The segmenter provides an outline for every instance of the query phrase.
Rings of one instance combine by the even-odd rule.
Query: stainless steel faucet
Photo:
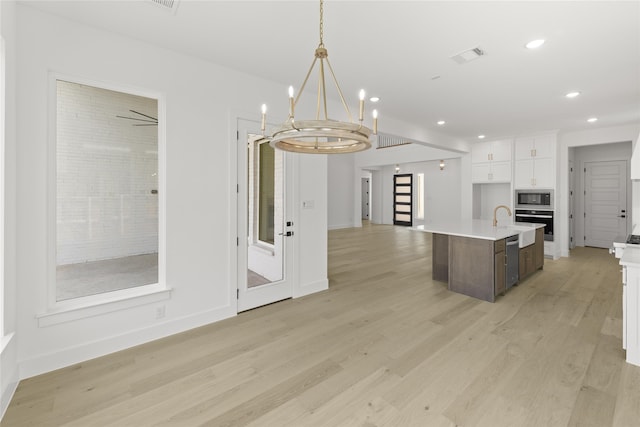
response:
[[[497,212],[499,208],[503,208],[506,209],[507,212],[510,217],[512,214],[510,208],[505,205],[499,205],[495,207],[493,214],[493,226],[496,227],[497,225],[497,217],[496,219]]]

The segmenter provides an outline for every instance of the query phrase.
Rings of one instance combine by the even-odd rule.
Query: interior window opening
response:
[[[56,181],[56,262],[55,301],[61,301],[158,283],[159,212],[158,187],[158,100],[145,97],[62,80],[56,80],[56,155],[55,159]]]

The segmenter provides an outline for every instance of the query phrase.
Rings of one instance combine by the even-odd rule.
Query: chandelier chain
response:
[[[324,32],[323,31],[323,0],[320,0],[320,27],[319,25],[320,33],[320,45],[318,45],[322,47],[324,46],[323,39]]]

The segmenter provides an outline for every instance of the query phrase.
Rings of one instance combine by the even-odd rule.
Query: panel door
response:
[[[617,236],[625,236],[627,232],[626,206],[627,194],[627,161],[605,161],[603,162],[585,162],[585,169],[585,246],[608,248],[612,247],[613,241]]]
[[[370,209],[369,205],[370,193],[370,178],[362,178],[361,183],[361,219],[366,220],[370,220]]]

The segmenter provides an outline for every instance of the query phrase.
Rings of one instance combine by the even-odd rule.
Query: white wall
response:
[[[287,88],[197,59],[51,16],[22,4],[17,7],[18,90],[17,199],[17,279],[19,283],[17,298],[18,359],[22,378],[57,368],[235,315],[236,311],[235,232],[235,159],[235,112],[250,111],[244,117],[259,119],[259,105],[265,102],[278,106]],[[49,74],[51,70],[68,75],[162,93],[166,99],[166,283],[172,290],[171,298],[161,303],[166,306],[166,317],[159,320],[155,316],[157,304],[139,305],[70,322],[40,327],[37,316],[47,312],[46,290],[48,277],[47,181],[48,113]],[[296,254],[300,273],[293,292],[297,296],[326,288],[326,226],[327,195],[326,156],[301,156],[295,197],[299,200],[313,200],[315,208],[298,211]]]
[[[354,227],[354,211],[352,210],[353,202],[355,196],[352,184],[354,177],[354,154],[341,154],[328,156],[328,189],[330,189],[328,193],[328,229],[334,229]],[[360,180],[360,174],[356,179]]]
[[[462,185],[461,179],[465,174],[461,167],[467,154],[436,148],[436,144],[443,146],[453,142],[448,138],[432,134],[430,140],[433,145],[411,144],[381,149],[373,149],[355,154],[351,190],[354,194],[351,206],[355,227],[361,226],[361,179],[362,171],[378,171],[372,175],[371,210],[371,223],[393,224],[392,210],[393,178],[396,164],[405,165],[422,162],[429,162],[430,166],[420,172],[425,173],[425,188],[428,192],[425,201],[425,215],[439,216],[441,211],[430,213],[428,203],[432,206],[440,205],[455,206],[455,214],[464,215],[464,197],[471,197],[470,186],[468,192]],[[439,162],[443,158],[448,164],[443,173],[439,173]],[[437,188],[429,186],[431,181],[439,182],[443,185]],[[454,144],[457,149],[467,149],[468,145]]]
[[[16,230],[17,226],[16,205],[16,151],[17,147],[16,134],[16,88],[17,84],[16,59],[15,2],[11,1],[0,1],[0,32],[5,41],[6,57],[5,80],[5,122],[4,135],[5,139],[4,164],[5,175],[4,180],[5,209],[4,214],[4,265],[4,305],[0,311],[3,316],[3,330],[0,330],[0,419],[4,413],[16,388],[19,377],[17,358],[18,351],[17,342],[14,334],[17,328],[17,313],[18,307],[16,294],[18,289],[16,278]]]
[[[447,180],[443,182],[445,190],[455,183],[454,191],[447,193],[445,199],[437,194],[441,188],[435,189],[427,197],[436,197],[437,202],[449,204],[449,198],[457,197],[456,212],[461,210],[461,199],[460,174],[454,179],[453,169],[460,170],[460,162],[458,158],[464,155],[459,152],[441,149],[436,147],[451,145],[459,150],[466,149],[466,145],[439,134],[431,133],[429,137],[431,145],[420,144],[416,143],[381,149],[374,148],[354,154],[330,156],[328,161],[329,175],[329,229],[361,226],[361,178],[371,170],[379,171],[371,177],[372,187],[378,180],[380,185],[376,187],[379,192],[371,190],[371,223],[393,223],[391,209],[391,198],[388,194],[391,190],[395,164],[403,164],[444,159],[453,159],[452,167],[437,176],[441,177],[446,176]],[[431,173],[433,167],[429,167],[427,173]],[[390,123],[393,130],[394,122]]]
[[[640,124],[624,126],[597,128],[585,131],[563,132],[558,134],[559,155],[558,166],[560,171],[557,179],[556,198],[556,213],[560,220],[560,227],[558,233],[560,240],[559,252],[561,256],[569,256],[569,227],[568,223],[569,201],[568,193],[569,181],[569,172],[568,168],[569,158],[569,149],[573,147],[580,147],[623,142],[631,142],[635,147],[640,131]],[[632,201],[632,227],[640,222],[640,182],[632,181],[631,195]]]
[[[421,173],[425,175],[424,189],[425,211],[425,220],[415,220],[415,205],[416,193],[414,197],[414,225],[430,221],[440,221],[455,218],[461,218],[462,210],[460,195],[461,189],[461,160],[457,158],[445,159],[446,167],[441,171],[439,167],[440,160],[420,162],[402,163],[398,164],[401,174],[412,173],[414,177],[414,194],[416,188],[417,174]],[[372,172],[371,183],[372,187],[371,198],[371,205],[372,211],[371,222],[378,224],[393,224],[393,177],[396,165],[394,164],[380,167]],[[361,222],[356,226],[361,226]]]

